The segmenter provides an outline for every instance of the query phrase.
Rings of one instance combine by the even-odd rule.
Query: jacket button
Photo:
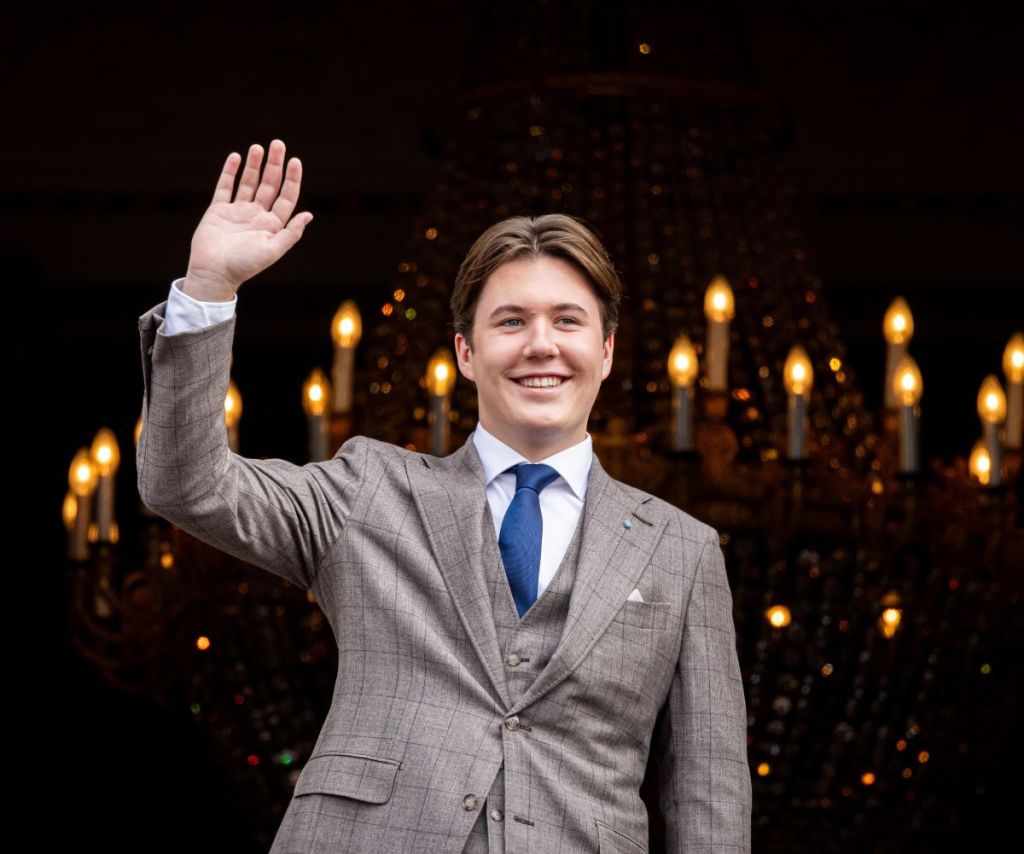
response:
[[[503,817],[503,813],[497,809],[492,809],[490,813],[490,818],[495,821],[501,821]]]
[[[516,653],[512,653],[507,656],[506,661],[508,665],[515,667],[520,663],[520,658]]]
[[[463,806],[465,810],[470,811],[475,810],[478,804],[476,796],[472,794],[467,794],[463,800]]]
[[[505,724],[507,729],[511,731],[515,731],[519,728],[520,720],[519,715],[513,715],[505,720]]]

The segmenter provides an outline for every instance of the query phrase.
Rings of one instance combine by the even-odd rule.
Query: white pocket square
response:
[[[639,591],[636,587],[630,594],[627,601],[644,601],[641,596]]]

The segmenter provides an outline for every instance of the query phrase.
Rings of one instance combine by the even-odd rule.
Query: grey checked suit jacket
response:
[[[346,441],[332,460],[299,466],[281,459],[249,460],[228,449],[223,410],[236,318],[168,337],[162,332],[166,301],[139,317],[144,385],[143,427],[137,449],[139,495],[150,508],[200,540],[313,592],[335,634],[340,659],[333,701],[310,758],[302,770],[273,846],[272,852],[459,852],[503,763],[505,778],[505,850],[510,854],[569,854],[647,851],[648,815],[639,793],[650,751],[658,755],[660,804],[670,853],[750,850],[751,784],[746,747],[746,712],[724,556],[715,530],[658,498],[611,478],[593,456],[577,571],[563,634],[554,653],[524,694],[510,697],[480,557],[486,496],[483,470],[471,439],[449,457],[437,458],[359,435]],[[626,600],[636,587],[645,601]]]

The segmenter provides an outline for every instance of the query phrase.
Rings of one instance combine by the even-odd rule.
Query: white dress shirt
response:
[[[577,526],[585,498],[592,461],[592,439],[589,433],[580,442],[539,461],[553,467],[561,475],[540,492],[539,499],[543,529],[538,584],[538,596],[544,591],[556,573]],[[520,462],[529,462],[522,454],[495,437],[478,421],[472,438],[485,472],[487,497],[497,537],[508,508],[515,494],[516,476],[505,469]]]
[[[560,475],[540,492],[539,499],[543,528],[538,584],[538,597],[546,588],[554,576],[574,535],[584,504],[592,461],[592,438],[588,431],[585,438],[576,444],[539,461],[555,469]],[[516,476],[505,469],[520,462],[529,462],[523,455],[491,434],[478,421],[473,436],[474,445],[482,463],[486,480],[486,493],[497,537],[506,513],[515,493]],[[208,302],[195,299],[181,290],[183,277],[173,281],[167,304],[163,333],[170,335],[201,328],[229,319],[236,312],[237,294],[228,302]]]

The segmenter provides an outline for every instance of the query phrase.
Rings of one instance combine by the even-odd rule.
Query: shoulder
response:
[[[716,544],[720,542],[718,531],[713,527],[674,505],[657,496],[613,478],[611,480],[634,505],[643,505],[664,517],[670,525],[674,525],[681,538],[700,544],[711,542]]]
[[[347,439],[335,453],[332,459],[322,464],[324,473],[327,477],[356,479],[363,483],[373,484],[375,493],[403,495],[408,491],[408,478],[406,468],[406,461],[417,454],[403,447],[363,435],[355,435]]]
[[[365,479],[379,479],[388,472],[401,473],[405,468],[405,461],[414,453],[403,447],[362,435],[356,435],[347,439],[335,453],[329,464],[332,468],[340,463],[357,472]]]
[[[334,456],[352,455],[364,458],[371,455],[384,459],[392,459],[402,461],[415,453],[401,446],[362,435],[355,435],[346,440]]]

